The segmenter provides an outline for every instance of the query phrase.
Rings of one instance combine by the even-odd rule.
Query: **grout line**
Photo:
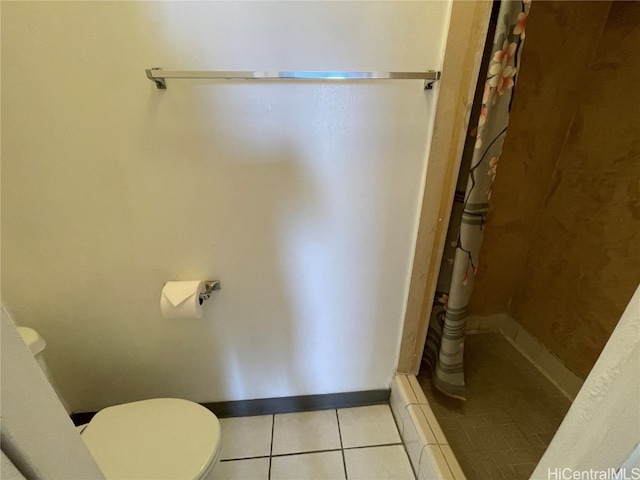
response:
[[[272,458],[286,457],[288,456],[303,455],[319,453],[333,452],[337,452],[342,450],[338,448],[334,448],[336,449],[329,449],[319,450],[309,451],[293,452],[289,453],[279,454],[272,455]]]
[[[406,412],[407,417],[402,424],[402,435],[400,438],[402,441],[402,445],[409,461],[413,475],[417,480],[420,476],[420,464],[422,461],[422,454],[427,444],[422,444],[422,448],[420,450],[420,454],[418,457],[418,464],[414,465],[406,445],[404,441],[404,426],[408,423],[406,422],[411,422],[418,438],[418,443],[422,443],[422,439],[419,430],[418,432],[419,427],[413,422],[413,418],[409,410],[409,405],[407,405]],[[420,404],[418,404],[418,410],[421,415],[423,410],[420,408]]]
[[[414,466],[411,460],[411,458],[407,449],[406,445],[403,443],[402,445],[412,470],[415,480],[419,480],[420,468],[420,464],[422,453],[421,454],[417,469]],[[425,445],[423,445],[423,450],[424,452]]]
[[[396,421],[396,426],[400,437],[401,443],[410,465],[415,479],[419,479],[420,464],[425,445],[422,446],[422,448],[417,466],[414,466],[406,446],[405,439],[405,426],[407,421],[413,422],[408,410],[410,406],[415,405],[419,408],[422,414],[421,404],[418,400],[418,397],[407,375],[404,375],[405,379],[410,391],[416,399],[416,401],[412,402],[403,395],[401,387],[397,389],[400,397],[401,403],[404,407],[401,421],[402,423],[401,428],[398,424],[398,420],[394,418]],[[423,390],[423,394],[426,398],[426,395]],[[416,376],[413,377],[417,380]],[[427,400],[427,406],[428,404],[428,398]]]
[[[348,480],[348,477],[346,465],[346,461],[344,453],[344,448],[342,438],[340,423],[339,418],[338,410],[336,408],[335,413],[336,411],[336,417],[339,434],[340,444],[344,470],[345,478],[345,480]]]
[[[405,404],[403,416],[402,421],[402,431],[399,431],[401,439],[402,440],[404,439],[405,427],[406,419],[409,414],[407,409],[411,406],[420,406],[421,404],[417,402],[410,402]],[[410,417],[409,415],[409,419],[410,421]]]
[[[268,455],[261,455],[223,459],[219,462],[227,462],[254,459],[269,458],[268,476],[268,480],[271,480],[272,464],[273,458],[290,456],[317,453],[330,452],[335,452],[340,451],[342,456],[345,480],[348,480],[348,476],[346,462],[345,450],[352,450],[370,448],[396,446],[402,446],[408,458],[408,453],[406,447],[401,437],[400,442],[345,447],[343,442],[338,409],[334,409],[335,413],[341,447],[328,449],[312,451],[304,451],[281,454],[274,454],[273,451],[275,432],[275,414],[272,414],[272,423],[270,447],[270,451]],[[397,430],[398,425],[394,416],[394,422]]]
[[[260,456],[240,457],[235,458],[231,458],[220,460],[219,461],[220,463],[233,461],[246,460],[253,459],[270,458],[269,455],[264,455]]]
[[[271,441],[270,448],[269,461],[268,476],[268,480],[271,480],[271,469],[272,465],[273,449],[273,442],[275,426],[275,414],[272,414],[272,424]]]
[[[369,448],[383,447],[392,446],[396,446],[403,445],[403,442],[398,442],[394,443],[377,444],[371,445],[358,446],[350,447],[345,447],[344,450],[351,450]]]
[[[520,325],[517,332],[512,339],[503,332],[497,332],[512,345],[514,349],[532,365],[565,397],[572,403],[575,399],[577,393],[574,395],[567,390],[566,382],[558,381],[547,369],[543,369],[538,362],[538,358],[544,349],[547,354],[551,354],[554,358],[554,366],[561,371],[563,375],[569,374],[579,379],[583,385],[584,381],[580,379],[570,370],[549,350],[536,338]],[[516,343],[516,339],[521,330],[526,334],[532,337],[541,345],[541,349],[535,357],[530,354],[531,350],[524,348],[520,343]]]
[[[416,478],[419,478],[420,474],[421,465],[422,457],[428,445],[429,444],[423,444],[418,459],[418,464],[416,468],[414,470],[414,474]],[[438,468],[437,465],[434,465],[435,468]],[[408,451],[407,454],[408,456]],[[411,459],[410,462],[411,464]]]
[[[411,391],[415,397],[418,404],[419,403],[420,403],[418,399],[419,398],[417,393],[414,388],[411,381],[409,379],[409,375],[407,375],[407,382]],[[413,376],[417,381],[417,378],[414,374]],[[422,391],[421,394],[422,392],[424,396],[424,394]]]
[[[350,447],[316,450],[304,451],[285,453],[279,454],[263,455],[243,457],[237,457],[220,460],[220,462],[225,462],[242,460],[266,458],[273,458],[318,453],[334,452],[346,450],[351,450],[382,447],[403,445],[402,441],[401,442],[391,443],[367,445]]]
[[[445,461],[445,465],[448,467],[449,471],[450,474],[451,472],[451,477],[453,477],[453,469],[450,464],[449,466],[449,460],[448,462],[447,457],[442,449],[442,445],[438,445],[438,447]]]

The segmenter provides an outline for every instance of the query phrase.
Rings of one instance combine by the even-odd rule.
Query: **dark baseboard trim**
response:
[[[300,396],[271,398],[235,401],[203,403],[202,405],[212,411],[219,418],[249,416],[310,411],[382,404],[388,403],[391,391],[387,389],[364,391]]]
[[[387,404],[390,396],[390,389],[380,389],[354,392],[269,398],[247,400],[203,403],[201,405],[213,412],[219,418],[249,416],[310,411],[383,404]],[[83,412],[71,414],[71,419],[76,426],[88,423],[97,412]]]

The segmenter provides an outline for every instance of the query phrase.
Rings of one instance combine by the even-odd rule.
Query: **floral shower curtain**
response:
[[[523,1],[503,0],[493,8],[499,8],[490,58],[480,108],[475,110],[475,127],[471,129],[464,151],[462,164],[451,217],[425,347],[424,360],[431,369],[434,385],[445,394],[464,399],[463,353],[466,323],[466,314],[477,269],[484,224],[491,195],[491,188],[496,172],[507,128],[511,103],[530,4],[530,0]]]

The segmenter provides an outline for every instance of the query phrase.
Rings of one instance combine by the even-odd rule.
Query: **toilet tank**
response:
[[[70,413],[70,410],[67,404],[64,400],[54,382],[49,372],[42,353],[46,346],[46,342],[42,336],[34,329],[27,327],[16,327],[18,332],[38,363],[62,404],[67,412]]]
[[[38,356],[42,350],[46,347],[46,343],[44,339],[40,336],[38,332],[31,328],[25,327],[17,327],[18,332],[34,356]]]
[[[27,327],[16,327],[18,332],[45,374],[50,384],[52,384],[52,380],[42,354],[42,352],[46,346],[46,342],[42,336],[34,329]]]

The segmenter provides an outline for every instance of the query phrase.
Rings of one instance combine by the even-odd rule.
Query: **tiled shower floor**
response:
[[[433,388],[427,376],[421,372],[418,379],[443,430],[467,478],[483,480],[497,479],[504,480],[528,479],[559,426],[570,405],[570,401],[499,333],[468,335],[465,341],[465,365],[466,401],[455,400],[442,394]]]
[[[266,480],[289,479],[367,480],[384,479],[413,480],[414,476],[406,451],[403,445],[390,409],[388,405],[371,406],[297,413],[221,419],[223,445],[219,463],[214,471],[215,479],[259,479]]]

